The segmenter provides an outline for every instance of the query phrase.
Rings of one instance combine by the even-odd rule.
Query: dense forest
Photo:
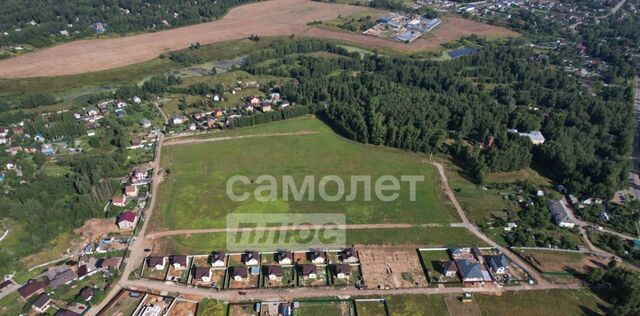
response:
[[[63,175],[50,175],[45,172],[39,172],[47,161],[41,153],[31,154],[20,152],[12,158],[16,162],[21,173],[21,177],[15,177],[15,169],[8,172],[3,184],[13,192],[0,196],[0,218],[7,218],[18,224],[21,230],[25,230],[27,234],[18,234],[21,247],[10,252],[2,248],[0,252],[6,260],[0,261],[0,273],[9,273],[14,270],[15,261],[9,258],[20,258],[42,249],[62,233],[69,232],[83,224],[86,219],[103,217],[102,209],[113,194],[121,189],[119,177],[127,173],[130,167],[125,147],[129,145],[125,134],[117,122],[105,120],[104,123],[113,127],[104,136],[105,141],[109,143],[106,147],[107,152],[63,156],[59,158],[57,164],[67,172]],[[74,119],[70,113],[49,115],[45,124],[41,116],[26,116],[25,132],[32,135],[41,134],[52,140],[67,141],[84,133],[84,126]]]
[[[71,38],[80,38],[96,34],[96,23],[101,23],[106,26],[106,31],[121,34],[133,32],[158,30],[166,28],[182,26],[211,20],[222,16],[232,7],[250,2],[252,0],[202,0],[198,1],[148,0],[143,1],[131,0],[73,0],[59,1],[37,0],[5,0],[0,2],[0,34],[7,32],[7,36],[0,36],[0,46],[9,45],[30,44],[38,48]],[[67,35],[59,32],[66,31]]]
[[[513,171],[533,165],[577,194],[610,197],[615,189],[625,185],[629,169],[628,156],[631,150],[633,89],[631,85],[606,88],[600,95],[592,96],[584,91],[571,76],[531,59],[533,52],[528,48],[523,48],[515,41],[505,45],[492,44],[475,56],[444,62],[436,62],[351,53],[334,45],[313,41],[296,41],[251,54],[245,68],[249,73],[293,77],[299,84],[285,84],[281,91],[293,101],[318,107],[326,118],[345,136],[363,143],[380,144],[420,152],[448,152],[459,160],[472,180],[481,183],[485,172],[492,171]],[[547,140],[542,146],[533,146],[528,139],[506,131],[509,127],[525,131],[540,129]],[[291,54],[315,51],[322,50],[334,54],[333,58]],[[265,64],[260,62],[277,57],[277,62]],[[490,136],[493,140],[491,146],[483,146]],[[453,144],[444,143],[449,138],[455,139]]]

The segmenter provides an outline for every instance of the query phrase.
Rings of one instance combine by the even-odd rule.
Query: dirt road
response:
[[[241,6],[233,9],[220,20],[163,31],[116,38],[76,41],[40,50],[0,61],[0,78],[18,78],[68,75],[116,68],[143,62],[157,57],[162,53],[186,48],[193,43],[208,44],[246,38],[253,34],[261,36],[287,36],[291,34],[313,37],[327,37],[351,42],[370,47],[383,47],[410,51],[437,47],[441,44],[466,35],[474,34],[491,37],[518,36],[515,32],[499,27],[455,17],[445,17],[440,25],[426,36],[409,44],[353,33],[323,29],[307,25],[308,22],[332,20],[340,15],[347,16],[366,11],[374,13],[383,12],[371,8],[311,1],[307,0],[269,0]]]
[[[301,131],[297,132],[270,133],[256,134],[237,136],[214,137],[210,138],[189,138],[185,139],[175,138],[168,140],[162,146],[168,146],[184,144],[204,143],[209,142],[214,142],[231,140],[251,138],[268,137],[291,136],[306,135],[310,135],[317,134],[317,131]]]
[[[497,288],[477,288],[471,287],[463,288],[459,287],[449,288],[411,288],[387,290],[372,289],[364,290],[359,290],[353,287],[343,289],[335,288],[302,288],[302,287],[278,290],[276,289],[254,289],[246,291],[245,295],[238,295],[237,291],[230,290],[224,291],[215,291],[210,289],[196,288],[183,285],[179,285],[174,283],[150,280],[137,280],[124,283],[130,288],[140,290],[146,290],[150,289],[159,292],[164,291],[176,293],[195,295],[230,302],[273,300],[291,301],[295,299],[319,297],[338,296],[375,296],[409,294],[419,295],[430,294],[451,294],[474,293],[498,293],[508,291],[519,291],[553,289],[575,289],[582,288],[577,284],[549,284],[543,287],[526,285],[520,286]]]
[[[513,262],[525,270],[531,278],[537,281],[540,288],[547,288],[552,285],[552,284],[542,278],[535,268],[515,254],[510,249],[503,247],[483,234],[478,227],[471,223],[468,219],[464,210],[462,209],[448,183],[448,179],[442,164],[436,162],[432,162],[436,167],[440,175],[442,182],[442,187],[444,188],[445,192],[455,207],[466,228],[477,237],[493,247],[499,250]]]
[[[153,233],[146,235],[146,238],[153,239],[179,235],[186,235],[212,233],[218,233],[255,232],[276,230],[281,231],[294,231],[310,229],[313,229],[317,226],[311,225],[300,225],[298,226],[291,226],[255,228],[222,228],[200,229],[177,230],[163,231]],[[389,223],[387,224],[355,224],[337,225],[336,228],[343,230],[372,229],[408,228],[417,227],[463,227],[463,225],[459,223],[445,224],[434,223],[428,224],[411,224],[401,223],[395,224]]]

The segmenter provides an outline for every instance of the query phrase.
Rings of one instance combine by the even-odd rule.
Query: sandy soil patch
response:
[[[364,247],[356,247],[360,260],[363,279],[369,288],[404,288],[427,287],[428,283],[415,248],[403,246],[385,246],[377,247],[368,246]]]
[[[197,306],[197,304],[195,303],[190,302],[186,301],[179,301],[175,303],[175,304],[172,308],[168,314],[170,316],[194,316],[196,312]]]
[[[315,37],[327,37],[356,43],[364,46],[393,48],[403,50],[416,50],[435,47],[443,43],[464,35],[473,34],[492,37],[511,36],[518,34],[505,29],[455,17],[445,17],[442,24],[423,39],[419,39],[410,44],[405,44],[362,34],[328,30],[306,25],[310,21],[335,19],[339,15],[350,15],[365,11],[373,11],[371,8],[316,2],[305,0],[271,0],[242,6],[232,9],[226,16],[219,20],[160,32],[142,34],[119,38],[75,41],[0,61],[0,78],[9,78],[69,75],[116,68],[146,61],[158,57],[161,53],[185,48],[196,42],[207,44],[250,37],[251,33],[263,36],[280,36],[294,34]]]
[[[110,233],[117,232],[123,232],[126,230],[120,230],[115,224],[114,219],[95,219],[95,218],[86,221],[84,225],[74,230],[75,233],[82,236],[85,240],[87,242],[97,241],[104,236]]]

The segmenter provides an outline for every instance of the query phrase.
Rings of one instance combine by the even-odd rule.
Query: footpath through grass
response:
[[[381,223],[447,223],[459,221],[453,208],[446,202],[440,187],[440,179],[434,167],[427,163],[423,155],[383,147],[366,145],[350,141],[336,134],[318,119],[306,118],[242,130],[236,133],[258,134],[279,131],[316,131],[313,135],[272,136],[170,146],[163,148],[162,167],[170,171],[159,189],[159,208],[152,219],[152,230],[164,230],[227,227],[225,215],[233,213],[327,213],[344,214],[348,224]],[[233,187],[235,195],[251,193],[247,201],[232,201],[226,192],[227,180],[234,175],[246,176],[253,182],[261,175],[272,175],[278,183],[278,196],[276,200],[264,202],[255,199],[254,190],[259,186],[255,183],[237,184]],[[410,185],[406,182],[401,182],[398,199],[388,202],[376,198],[373,183],[383,175],[392,175],[399,179],[404,175],[423,175],[425,180],[416,184],[415,202],[410,200]],[[290,193],[288,202],[283,199],[281,178],[286,175],[294,179],[296,187],[300,189],[304,176],[313,176],[316,187],[313,200],[308,189],[300,201],[294,201]],[[321,199],[318,190],[320,179],[330,175],[338,176],[345,182],[343,198],[333,203]],[[353,201],[347,201],[346,196],[351,193],[351,177],[361,175],[372,176],[371,201],[366,200],[362,183],[358,184],[357,195]],[[337,193],[338,189],[335,183],[329,183],[326,190],[329,195]]]

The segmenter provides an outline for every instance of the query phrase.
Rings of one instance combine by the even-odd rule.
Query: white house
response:
[[[134,229],[137,221],[138,217],[136,213],[131,211],[127,211],[122,213],[117,216],[117,220],[116,223],[120,229]]]

